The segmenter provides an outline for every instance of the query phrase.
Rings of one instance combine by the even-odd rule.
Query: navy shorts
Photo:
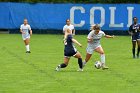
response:
[[[137,36],[137,40],[140,40],[140,32],[138,32]]]
[[[136,33],[133,35],[132,36],[132,41],[135,41],[140,40],[140,32]]]
[[[64,50],[64,56],[70,58],[68,57],[75,56],[77,52],[77,50],[73,49],[72,49],[67,49],[69,50]]]

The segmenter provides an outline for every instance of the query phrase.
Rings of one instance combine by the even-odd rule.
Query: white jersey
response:
[[[89,33],[87,38],[89,39],[93,39],[93,41],[88,43],[87,48],[87,53],[92,54],[95,49],[99,47],[101,47],[100,40],[104,35],[105,37],[105,33],[102,31],[98,31],[100,32],[96,35],[94,32],[96,31],[93,30]]]
[[[66,30],[69,29],[71,30],[71,33],[73,29],[74,31],[74,25],[70,24],[71,25],[65,25],[63,28],[63,32],[64,34]]]
[[[102,31],[98,31],[100,32],[96,35],[94,32],[96,31],[92,30],[88,35],[88,37],[86,38],[93,39],[93,42],[89,43],[92,44],[100,44],[100,40],[104,35],[105,37],[105,33]]]
[[[29,32],[31,29],[30,25],[26,24],[27,25],[22,24],[20,27],[20,31],[21,30],[26,34],[22,34],[23,41],[24,40],[27,38],[30,38],[30,36]]]

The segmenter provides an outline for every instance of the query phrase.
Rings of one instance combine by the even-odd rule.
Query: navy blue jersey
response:
[[[66,48],[72,48],[73,47],[73,43],[72,40],[73,36],[71,35],[72,34],[68,35],[66,40],[65,47]]]
[[[132,37],[132,41],[140,40],[140,25],[138,24],[132,24],[129,29],[129,31],[133,33]]]
[[[133,24],[129,27],[129,31],[133,33],[133,34],[139,32],[140,32],[140,24]]]
[[[72,35],[68,35],[65,43],[64,56],[70,57],[75,55],[77,52],[77,51],[74,45],[73,46],[73,41],[72,40],[73,36]]]

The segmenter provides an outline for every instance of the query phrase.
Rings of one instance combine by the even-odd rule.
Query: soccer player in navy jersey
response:
[[[140,58],[139,56],[140,48],[140,24],[138,24],[138,19],[139,18],[135,17],[133,19],[133,24],[129,27],[129,31],[128,31],[131,36],[132,36],[132,48],[133,58],[136,58],[135,52],[136,44],[136,42],[138,47],[137,50],[137,58]]]
[[[68,67],[67,66],[69,62],[71,56],[72,58],[72,56],[78,59],[79,69],[78,71],[83,71],[82,67],[83,69],[82,57],[80,53],[81,52],[78,52],[74,45],[74,43],[75,43],[81,47],[83,46],[75,39],[74,40],[72,33],[71,35],[71,30],[69,29],[67,29],[67,32],[66,37],[64,41],[65,48],[64,49],[64,63],[61,64],[56,67],[56,71],[60,71],[61,67],[62,68]]]

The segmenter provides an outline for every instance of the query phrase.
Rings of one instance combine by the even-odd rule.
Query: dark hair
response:
[[[68,20],[71,21],[69,20],[71,19],[66,19],[66,23]]]
[[[133,17],[133,21],[135,18],[138,19],[136,18],[138,17]]]
[[[94,27],[95,30],[100,30],[100,27],[97,23]]]

